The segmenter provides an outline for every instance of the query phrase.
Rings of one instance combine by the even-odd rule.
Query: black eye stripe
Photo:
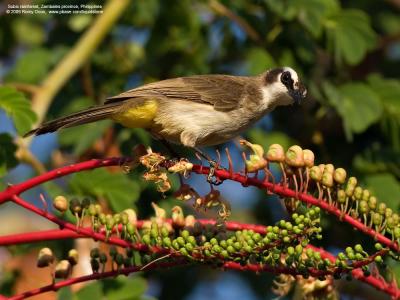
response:
[[[292,78],[290,72],[286,71],[282,73],[281,78],[281,82],[289,89],[294,89],[294,82]]]

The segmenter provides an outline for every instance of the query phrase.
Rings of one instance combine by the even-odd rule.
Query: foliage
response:
[[[33,98],[49,73],[74,46],[96,19],[93,15],[73,15],[57,18],[47,15],[6,15],[0,19],[0,59],[2,81],[7,85],[0,87],[0,110],[9,116],[16,131],[10,130],[9,121],[0,114],[0,185],[4,189],[9,181],[15,183],[32,174],[32,170],[8,173],[21,162],[33,162],[20,157],[21,135],[28,131],[38,118],[48,120],[102,102],[106,97],[150,81],[193,74],[216,73],[227,73],[239,75],[254,75],[272,66],[289,65],[297,71],[308,89],[308,97],[301,106],[279,108],[255,127],[244,133],[250,141],[261,145],[266,149],[275,142],[287,147],[295,142],[310,149],[325,161],[343,165],[394,211],[399,210],[400,170],[400,108],[399,19],[396,1],[377,2],[372,0],[341,1],[337,0],[281,0],[195,1],[150,0],[132,2],[99,46],[74,76],[63,84],[45,115],[34,116],[39,100],[30,107],[27,99]],[[144,131],[124,129],[107,121],[66,130],[57,134],[59,145],[56,150],[47,137],[34,140],[32,151],[38,153],[44,168],[52,169],[57,166],[96,157],[131,155],[133,146],[143,143],[157,150],[163,148]],[[90,196],[101,199],[103,204],[116,212],[136,204],[143,216],[150,214],[150,202],[161,198],[152,185],[144,184],[136,170],[129,175],[100,170],[80,173],[43,188],[44,195],[54,194],[54,190],[72,197]],[[251,196],[258,205],[243,209],[235,204],[232,209],[233,217],[254,223],[271,224],[283,217],[278,207],[261,205],[267,196],[263,192],[244,196],[243,203]],[[159,276],[161,291],[158,298],[184,298],[197,288],[189,277],[178,272],[176,276]],[[337,238],[319,241],[326,248],[340,248],[362,242],[364,248],[373,249],[373,243],[356,238],[335,221],[327,220],[322,226],[327,235]],[[253,278],[250,287],[260,297],[266,297],[265,279]],[[172,193],[168,191],[160,206],[173,207]],[[106,286],[97,282],[91,293],[98,295],[106,291]],[[194,270],[191,274],[200,280],[211,276]],[[181,284],[180,291],[172,291],[171,285],[178,280]],[[220,192],[228,198],[240,193],[237,188],[231,193]],[[58,245],[60,252],[66,251],[65,245]],[[192,212],[191,206],[185,206],[185,210]]]

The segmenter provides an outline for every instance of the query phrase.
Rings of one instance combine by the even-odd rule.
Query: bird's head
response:
[[[265,100],[272,101],[274,105],[288,105],[294,103],[300,103],[306,97],[307,91],[306,89],[299,79],[297,74],[292,68],[288,67],[284,67],[278,68],[271,69],[261,75],[262,81],[262,89],[264,96]]]

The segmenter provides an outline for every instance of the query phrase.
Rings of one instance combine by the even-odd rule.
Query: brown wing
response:
[[[223,75],[199,75],[165,80],[145,85],[128,91],[107,99],[105,103],[112,103],[136,98],[161,97],[171,99],[182,99],[195,102],[213,105],[216,110],[223,111],[229,111],[237,108],[244,97],[248,89],[248,85],[252,82],[248,77],[242,77]]]

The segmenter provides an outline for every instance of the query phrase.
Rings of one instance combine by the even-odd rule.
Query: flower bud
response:
[[[72,266],[76,265],[78,263],[79,257],[78,251],[75,249],[71,249],[70,251],[69,249],[68,256],[68,260]]]
[[[102,213],[102,208],[100,204],[94,204],[96,212],[96,215],[100,215],[98,214]]]
[[[166,219],[167,215],[166,210],[162,208],[157,205],[156,203],[152,202],[151,204],[155,213],[155,217],[160,221],[164,221]]]
[[[346,201],[346,194],[344,190],[338,190],[337,195],[338,202],[344,204]]]
[[[94,248],[92,249],[91,249],[90,253],[90,257],[93,258],[98,258],[100,254],[100,252],[98,248]]]
[[[317,166],[313,166],[310,170],[310,176],[312,180],[319,182],[322,180],[322,173],[321,169]]]
[[[135,211],[131,208],[127,209],[123,210],[125,211],[122,211],[128,215],[129,224],[130,223],[135,226],[136,226],[137,222],[137,215]]]
[[[377,206],[377,198],[373,196],[371,196],[368,200],[368,205],[371,210],[375,210]]]
[[[185,226],[188,227],[193,227],[195,225],[196,221],[195,217],[193,215],[189,215],[185,217]]]
[[[245,140],[239,140],[240,144],[245,146],[251,150],[254,153],[250,154],[249,160],[246,160],[245,163],[247,172],[248,172],[252,173],[265,168],[268,162],[265,160],[264,155],[264,150],[261,146],[257,144],[253,144]]]
[[[301,147],[297,145],[294,145],[289,148],[286,153],[286,157],[285,161],[289,166],[296,167],[302,167],[304,166],[303,151]]]
[[[360,200],[362,197],[362,195],[363,191],[361,187],[357,186],[354,191],[354,197],[356,200]]]
[[[121,222],[123,225],[127,225],[129,222],[129,218],[127,213],[125,212],[123,212],[119,215],[121,215]]]
[[[359,205],[359,209],[360,213],[365,214],[367,214],[369,211],[368,203],[366,201],[362,200],[363,201],[360,201]]]
[[[383,203],[379,203],[377,211],[379,214],[384,215],[385,213],[386,208],[386,204],[382,202]]]
[[[362,200],[368,201],[368,198],[369,200],[371,194],[369,190],[365,189],[366,190],[363,190],[362,196]]]
[[[326,164],[324,170],[324,172],[328,172],[332,174],[334,173],[334,168],[333,164]]]
[[[94,273],[98,273],[100,267],[99,262],[97,259],[92,258],[90,261],[91,266],[93,274]]]
[[[323,171],[325,172],[322,175],[322,184],[327,187],[332,187],[333,185],[333,177],[332,173],[328,172]]]
[[[96,216],[97,214],[96,206],[94,204],[90,204],[88,208],[88,212],[90,216]]]
[[[282,146],[278,144],[272,144],[269,148],[269,149],[266,155],[267,159],[268,160],[272,162],[283,162],[285,161],[285,157],[284,150]]]
[[[345,169],[341,168],[337,168],[334,172],[333,175],[335,181],[340,184],[344,184],[344,183],[346,179],[347,174]]]
[[[188,161],[184,159],[183,159],[168,168],[168,171],[172,173],[177,173],[185,175],[192,170],[193,166],[193,164]]]
[[[53,203],[54,208],[63,213],[68,210],[68,200],[63,196],[58,196],[54,198]]]
[[[315,157],[313,152],[312,151],[308,149],[304,149],[303,152],[303,157],[304,163],[306,167],[310,168],[314,166],[314,161]]]
[[[121,215],[118,213],[117,213],[113,215],[113,219],[115,224],[120,224],[121,222]]]
[[[141,164],[145,166],[148,169],[152,170],[158,166],[159,164],[165,160],[165,157],[157,153],[152,152],[150,148],[148,151],[148,154],[141,156],[139,160]]]
[[[175,227],[176,226],[180,227],[185,225],[185,220],[182,208],[179,206],[174,206],[172,209],[172,223]]]
[[[75,198],[74,198],[70,200],[70,206],[69,204],[70,211],[74,214],[81,214],[82,211],[82,207],[80,202],[79,199]]]
[[[39,252],[37,260],[37,267],[41,268],[49,266],[50,264],[54,262],[54,256],[51,249],[46,247],[47,248],[42,248]]]
[[[65,279],[68,278],[71,272],[71,265],[69,261],[67,260],[62,260],[56,265],[55,270],[55,278],[61,278]]]

